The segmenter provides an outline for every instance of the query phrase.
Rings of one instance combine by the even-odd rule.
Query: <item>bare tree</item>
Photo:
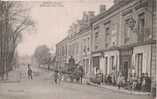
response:
[[[26,8],[26,6],[24,6],[24,2],[8,1],[0,1],[0,39],[1,55],[0,57],[1,61],[0,65],[2,69],[2,74],[4,79],[4,74],[7,74],[8,72],[12,67],[10,66],[13,59],[15,55],[14,56],[15,52],[17,46],[22,39],[22,33],[23,33],[29,30],[34,28],[35,26],[34,22],[32,21],[30,16],[29,15],[30,8]]]

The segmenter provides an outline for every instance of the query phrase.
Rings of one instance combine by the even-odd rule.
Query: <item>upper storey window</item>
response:
[[[105,47],[108,47],[109,46],[110,36],[110,28],[108,27],[106,28],[105,29]]]
[[[127,44],[129,42],[131,29],[130,29],[128,25],[129,19],[127,19],[125,20],[125,24],[124,28],[125,26],[124,30],[125,28],[124,39],[124,43]]]
[[[139,15],[138,18],[138,41],[144,41],[144,35],[145,21],[145,14],[143,13]]]
[[[99,32],[96,32],[95,34],[95,38],[96,40],[99,36]]]
[[[99,28],[99,26],[95,26],[94,29],[94,30],[98,30]]]
[[[98,48],[99,40],[98,42],[99,32],[95,32],[95,50],[99,49]]]
[[[94,27],[94,32],[95,44],[95,50],[99,49],[98,48],[99,42],[98,37],[99,39],[99,27],[100,29],[99,25]]]

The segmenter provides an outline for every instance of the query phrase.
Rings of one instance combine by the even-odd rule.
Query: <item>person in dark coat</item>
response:
[[[32,70],[29,64],[28,65],[28,72],[27,70],[28,76],[29,81],[31,79],[32,80],[33,79]]]
[[[58,75],[58,71],[55,71],[54,74],[54,81],[57,85]]]
[[[109,74],[107,78],[108,84],[112,84],[112,78],[110,74]]]
[[[75,63],[75,61],[73,57],[71,56],[69,60],[69,64],[74,65]]]
[[[148,74],[147,72],[145,78],[146,82],[146,86],[145,84],[146,89],[144,89],[148,92],[152,91],[151,90],[151,80],[149,76],[148,78]]]

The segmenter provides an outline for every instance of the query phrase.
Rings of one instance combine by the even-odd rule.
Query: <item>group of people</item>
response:
[[[54,71],[54,80],[55,84],[60,84],[62,79],[62,73],[58,71]]]
[[[151,88],[151,79],[148,75],[148,73],[143,73],[142,72],[141,77],[136,77],[136,74],[132,75],[131,74],[131,78],[129,82],[131,83],[129,84],[132,84],[131,88],[135,90],[140,90],[146,92],[150,92]]]
[[[141,91],[146,92],[150,92],[151,88],[151,80],[149,76],[148,77],[148,73],[144,73],[146,74],[142,73],[141,76],[142,77],[137,77],[136,74],[130,74],[130,76],[126,81],[125,78],[122,74],[123,73],[120,73],[117,78],[117,80],[116,84],[120,90],[121,86],[122,87],[129,89]],[[107,76],[109,77],[107,79],[109,83],[114,84],[115,82],[114,83],[111,76]]]
[[[101,82],[106,84],[109,85],[117,86],[120,90],[121,87],[128,89],[141,91],[146,92],[150,92],[151,90],[151,79],[148,75],[148,73],[142,73],[140,77],[136,77],[138,76],[134,73],[135,74],[129,74],[129,77],[126,79],[125,75],[124,75],[120,72],[116,75],[113,74],[115,73],[111,74],[107,74],[103,76],[103,73],[102,76],[98,76],[102,78]]]
[[[54,81],[56,84],[61,82],[62,78],[62,76],[61,72],[57,71],[54,71],[54,75],[53,73],[54,78],[53,76]],[[28,64],[27,70],[28,80],[33,80],[33,72],[30,64]]]
[[[116,75],[114,74],[106,74],[104,77],[104,81],[106,84],[115,86],[117,82],[116,81]]]

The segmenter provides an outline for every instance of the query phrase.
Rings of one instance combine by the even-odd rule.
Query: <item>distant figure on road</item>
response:
[[[33,77],[32,74],[32,70],[29,64],[28,65],[28,79],[30,80],[31,79],[32,81]]]
[[[58,71],[55,71],[54,74],[54,81],[57,85],[58,75]]]

